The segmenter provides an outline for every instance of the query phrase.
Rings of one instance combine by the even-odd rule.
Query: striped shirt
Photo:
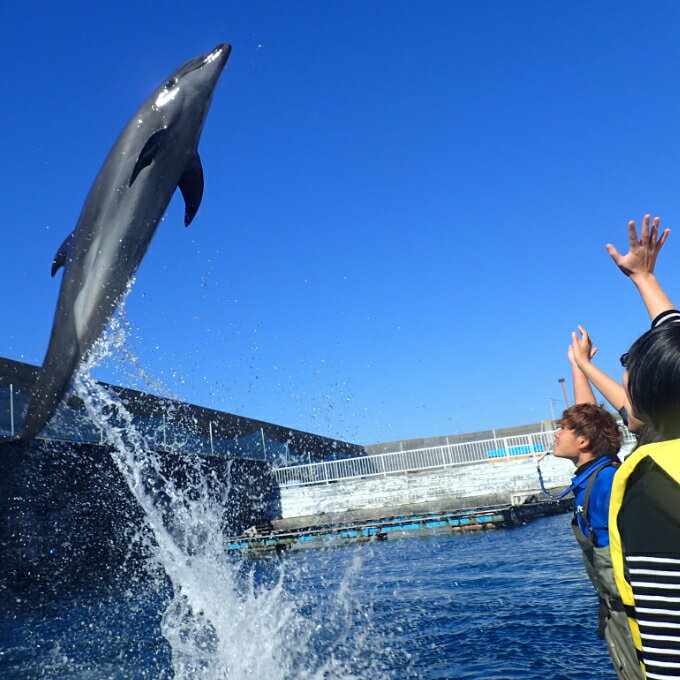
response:
[[[656,328],[664,323],[669,322],[680,323],[680,311],[675,309],[670,309],[662,312],[653,319],[651,326],[652,328]]]
[[[680,679],[680,486],[650,457],[640,462],[629,479],[618,522],[624,549],[625,571],[633,592],[635,609],[642,645],[642,655],[646,670],[646,677],[652,680]]]
[[[635,608],[642,641],[642,650],[647,676],[650,680],[665,680],[673,678],[680,678],[680,552],[676,558],[627,555],[626,560],[629,576],[635,599]]]

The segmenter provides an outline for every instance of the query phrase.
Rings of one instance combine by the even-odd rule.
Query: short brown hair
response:
[[[615,457],[622,444],[622,435],[612,414],[601,407],[590,403],[581,403],[568,408],[563,412],[560,422],[561,426],[566,429],[573,429],[577,436],[584,436],[588,438],[590,443],[590,450],[595,456],[600,457],[604,456]]]

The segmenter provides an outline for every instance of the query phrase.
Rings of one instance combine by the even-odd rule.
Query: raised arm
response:
[[[597,405],[597,401],[589,381],[585,374],[581,370],[578,366],[575,360],[572,346],[570,345],[568,351],[568,358],[571,365],[572,378],[574,393],[574,404],[587,403]],[[591,353],[591,358],[597,350],[596,347]]]
[[[645,215],[642,222],[641,234],[639,240],[634,220],[628,223],[629,251],[626,255],[621,255],[613,244],[606,244],[607,251],[621,271],[633,281],[640,294],[652,321],[662,312],[674,309],[673,304],[661,287],[654,274],[655,264],[660,251],[668,237],[671,229],[665,229],[659,237],[659,228],[660,218],[655,216],[650,230],[650,215]]]
[[[576,332],[572,333],[572,340],[571,351],[576,365],[583,374],[619,414],[625,408],[628,429],[633,432],[640,432],[645,424],[633,416],[629,399],[624,387],[598,368],[591,360],[595,353],[593,349],[591,340],[583,327],[577,326],[581,336]]]

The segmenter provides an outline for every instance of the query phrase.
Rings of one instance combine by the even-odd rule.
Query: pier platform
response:
[[[573,508],[573,498],[556,501],[546,501],[460,511],[408,515],[370,520],[306,527],[293,530],[276,530],[271,525],[253,526],[242,535],[228,538],[226,548],[229,553],[246,553],[279,552],[311,548],[341,546],[359,542],[390,540],[429,535],[459,533],[516,527],[536,518],[567,512]]]

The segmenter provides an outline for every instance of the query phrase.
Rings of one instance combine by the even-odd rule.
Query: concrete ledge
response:
[[[280,500],[281,514],[271,518],[272,527],[282,530],[318,525],[387,518],[407,514],[454,511],[513,505],[513,501],[530,502],[534,499],[543,499],[539,486],[535,458],[525,458],[472,463],[454,467],[345,480],[323,484],[280,488]],[[569,483],[574,467],[566,461],[547,457],[541,465],[548,488],[565,488]]]
[[[509,495],[497,493],[464,498],[448,498],[381,508],[366,508],[346,511],[326,512],[284,519],[275,519],[271,521],[272,527],[277,530],[289,530],[320,525],[332,525],[349,522],[386,519],[399,514],[405,515],[435,513],[462,510],[471,510],[511,505]]]

